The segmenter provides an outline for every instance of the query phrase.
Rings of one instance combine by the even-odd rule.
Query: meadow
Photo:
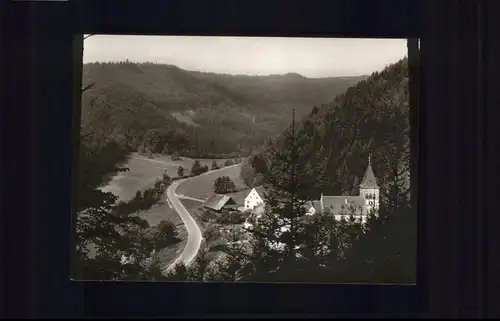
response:
[[[183,166],[185,170],[184,174],[189,176],[191,168],[195,161],[194,159],[182,157],[178,160],[173,161],[170,156],[162,155],[151,159],[147,157],[135,153],[131,155],[128,161],[124,166],[129,168],[131,171],[124,172],[120,172],[112,178],[110,182],[105,186],[101,188],[102,191],[111,192],[117,196],[121,201],[128,201],[134,197],[137,191],[142,191],[153,186],[155,180],[161,177],[165,171],[170,178],[178,177],[177,172],[179,166]],[[202,166],[206,165],[211,168],[214,159],[198,159]],[[226,160],[224,159],[217,159],[216,162],[221,167]]]
[[[210,171],[197,177],[193,178],[181,183],[177,189],[176,194],[183,195],[204,200],[214,193],[213,189],[213,185],[216,179],[221,176],[228,176],[233,181],[235,185],[237,190],[242,190],[247,188],[243,181],[240,177],[240,164],[236,164],[238,165],[231,166],[214,171]]]

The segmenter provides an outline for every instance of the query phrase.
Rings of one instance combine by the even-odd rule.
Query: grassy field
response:
[[[210,172],[188,180],[180,184],[176,191],[177,194],[189,196],[195,198],[201,199],[205,199],[213,193],[213,184],[218,177],[223,176],[229,176],[235,184],[237,189],[240,190],[247,188],[244,183],[240,177],[240,165],[238,165],[221,169],[221,170]]]
[[[206,223],[201,220],[201,216],[203,211],[203,205],[202,203],[191,200],[185,199],[181,199],[181,202],[187,210],[191,215],[198,225],[201,231],[203,232],[206,227],[207,223]]]
[[[185,169],[185,175],[189,174],[192,166],[195,160],[193,159],[181,157],[181,159],[173,162],[169,156],[161,156],[151,159],[137,154],[133,154],[125,165],[131,170],[127,172],[121,172],[114,176],[108,185],[104,186],[101,190],[115,194],[120,200],[127,201],[133,198],[137,191],[142,191],[153,186],[155,180],[162,176],[165,170],[170,177],[177,177],[177,169],[181,164]],[[210,169],[214,159],[199,159],[201,166],[207,165]],[[225,161],[224,159],[215,160],[221,167]]]
[[[131,170],[127,172],[122,172],[113,177],[109,184],[100,189],[104,191],[108,191],[118,196],[120,200],[127,201],[133,198],[137,191],[142,191],[153,186],[155,180],[161,177],[166,172],[171,177],[177,177],[177,170],[180,164],[185,168],[185,175],[190,174],[190,170],[195,160],[183,157],[176,161],[172,161],[169,156],[159,156],[152,159],[137,154],[133,154],[125,165]],[[163,220],[169,220],[177,226],[179,235],[182,241],[159,252],[159,254],[162,266],[167,267],[177,258],[184,248],[188,237],[187,231],[179,216],[173,208],[171,208],[166,198],[163,201],[144,212],[139,213],[138,216],[147,220],[151,227],[158,224]],[[242,188],[243,183],[239,177],[240,166],[236,166],[221,171],[204,175],[182,184],[177,188],[177,193],[193,197],[197,195],[202,195],[199,198],[212,192],[213,186],[213,182],[218,177],[224,175],[229,176],[235,183],[237,187]],[[200,220],[201,209],[202,203],[190,200],[182,200],[182,202],[203,231],[206,224]],[[210,169],[214,159],[199,159],[201,166],[207,165]],[[219,166],[223,166],[225,159],[219,159],[215,160]],[[193,194],[192,191],[198,191]]]

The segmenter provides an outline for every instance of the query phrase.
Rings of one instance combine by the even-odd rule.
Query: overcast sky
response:
[[[382,69],[387,65],[395,62],[407,55],[406,39],[307,38],[221,37],[154,36],[95,35],[84,41],[84,62],[129,60],[135,62],[155,62],[175,65],[183,69],[210,72],[236,74],[258,75],[281,74],[294,72],[310,78],[325,77],[352,76],[368,74]]]

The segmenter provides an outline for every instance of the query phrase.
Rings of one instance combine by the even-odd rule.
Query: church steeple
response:
[[[360,188],[365,189],[378,189],[379,187],[376,180],[371,164],[371,154],[369,154],[368,159],[368,165],[364,176],[362,181],[360,185]]]
[[[360,192],[360,196],[363,196],[365,199],[365,203],[366,209],[369,213],[373,208],[378,208],[379,204],[380,190],[371,165],[371,153],[368,156],[368,165],[364,176],[359,188]]]

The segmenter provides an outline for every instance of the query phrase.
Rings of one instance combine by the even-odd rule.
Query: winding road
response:
[[[182,252],[176,260],[168,267],[167,271],[171,270],[177,264],[181,262],[186,265],[188,265],[193,261],[197,254],[203,238],[200,228],[179,199],[177,194],[175,192],[179,185],[187,179],[182,179],[175,182],[168,187],[167,192],[167,196],[172,206],[177,212],[186,227],[188,234],[188,240]]]
[[[186,228],[188,233],[188,240],[182,252],[176,260],[167,268],[167,272],[173,269],[178,263],[182,263],[187,266],[194,260],[200,248],[203,238],[201,231],[196,222],[181,202],[179,198],[193,199],[190,197],[176,194],[176,190],[179,185],[184,182],[192,179],[196,179],[201,176],[211,173],[224,170],[238,165],[240,164],[236,164],[219,169],[210,171],[197,176],[179,180],[176,181],[169,186],[166,193],[169,201],[180,217]]]

